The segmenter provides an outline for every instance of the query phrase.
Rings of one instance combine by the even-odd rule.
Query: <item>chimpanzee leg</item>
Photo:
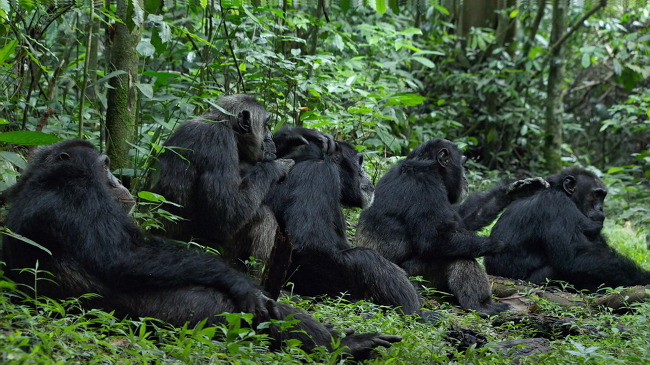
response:
[[[351,284],[350,293],[353,297],[362,298],[372,298],[374,302],[378,304],[399,307],[406,314],[411,314],[420,310],[421,306],[420,297],[404,271],[400,267],[386,259],[371,249],[363,248],[353,248],[340,252],[345,275],[349,278]]]
[[[128,313],[133,317],[154,317],[176,326],[181,326],[187,322],[190,325],[194,325],[207,318],[209,326],[225,322],[219,314],[227,312],[239,312],[238,308],[227,296],[220,292],[206,287],[193,287],[134,294],[118,294],[117,302],[120,307],[116,309],[117,314]],[[328,328],[300,310],[283,303],[277,303],[280,318],[275,319],[300,320],[291,328],[282,332],[277,326],[271,326],[266,330],[271,338],[273,348],[279,348],[286,339],[300,339],[306,352],[318,346],[329,346],[332,334]]]
[[[466,309],[472,309],[489,315],[493,315],[510,309],[509,304],[494,302],[491,297],[491,289],[486,272],[476,260],[472,259],[460,259],[451,262],[447,269],[446,273],[449,289],[456,298],[461,306]]]
[[[223,318],[217,315],[226,312],[238,312],[237,308],[229,298],[222,293],[212,289],[203,287],[194,287],[179,289],[151,292],[142,294],[122,294],[117,300],[121,308],[115,312],[124,312],[136,317],[148,317],[155,313],[155,317],[177,326],[183,325],[186,321],[191,325],[195,325],[207,317],[209,326],[223,322]],[[277,326],[272,325],[263,331],[269,335],[272,349],[279,349],[286,340],[297,339],[301,341],[303,350],[310,353],[315,347],[323,346],[330,349],[334,339],[341,337],[341,334],[324,325],[302,311],[287,304],[276,303],[279,314],[279,320],[299,320],[292,327],[283,330]],[[389,347],[391,343],[402,340],[400,336],[383,335],[376,333],[366,333],[349,335],[341,339],[341,346],[348,346],[346,353],[358,360],[364,359],[378,346]]]
[[[402,266],[410,276],[422,276],[425,280],[429,281],[431,286],[439,290],[448,291],[452,293],[462,308],[475,310],[490,315],[495,314],[509,309],[511,307],[504,303],[496,303],[492,301],[490,285],[486,273],[477,261],[473,259],[463,259],[451,260],[447,259],[433,260],[435,259],[427,260],[416,259],[405,262]]]
[[[274,245],[277,226],[277,222],[270,208],[262,206],[249,223],[240,230],[236,236],[235,241],[238,242],[237,246],[231,248],[232,252],[225,253],[233,265],[243,271],[248,270],[251,275],[260,278],[262,267],[267,263]],[[252,268],[246,268],[243,263],[248,260],[252,256],[259,261],[259,266]]]

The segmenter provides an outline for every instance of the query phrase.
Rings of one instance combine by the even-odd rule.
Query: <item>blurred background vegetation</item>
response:
[[[24,164],[25,147],[75,137],[89,139],[108,152],[114,166],[134,191],[142,190],[141,180],[160,145],[177,124],[210,108],[212,102],[222,94],[249,93],[256,95],[274,113],[276,129],[285,124],[315,127],[357,144],[377,162],[375,177],[386,164],[431,137],[444,137],[461,144],[472,161],[473,172],[499,171],[518,175],[551,173],[566,165],[581,164],[607,173],[606,182],[625,193],[627,198],[611,205],[645,227],[649,221],[650,107],[650,14],[647,1],[483,0],[270,1],[182,0],[89,1],[73,0],[0,0],[0,140],[3,187],[12,184]]]

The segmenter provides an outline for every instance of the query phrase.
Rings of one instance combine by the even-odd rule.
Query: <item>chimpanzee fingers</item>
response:
[[[536,177],[532,179],[534,183],[539,184],[541,187],[542,188],[546,189],[550,187],[550,185],[548,181],[541,177]]]
[[[547,188],[551,185],[544,179],[540,177],[536,177],[534,178],[528,178],[516,181],[509,185],[507,193],[512,197],[516,199],[532,195],[539,190]]]
[[[295,161],[291,159],[287,159],[283,158],[284,159],[278,159],[274,161],[278,167],[282,178],[287,176],[295,164]]]
[[[267,298],[265,305],[271,319],[282,319],[277,303],[272,299],[271,298]]]
[[[334,138],[331,134],[326,133],[322,133],[323,145],[323,150],[326,154],[330,155],[334,153],[336,150],[336,142]]]
[[[309,144],[309,142],[306,138],[302,136],[297,136],[300,137],[295,139],[299,142],[299,144],[305,145]]]
[[[262,294],[258,293],[252,302],[253,307],[251,312],[255,314],[259,320],[266,320],[270,319],[270,315],[267,306],[267,301],[271,299]]]
[[[380,335],[374,339],[374,343],[379,346],[386,347],[386,348],[390,347],[392,343],[394,343],[402,341],[402,336],[396,335]]]

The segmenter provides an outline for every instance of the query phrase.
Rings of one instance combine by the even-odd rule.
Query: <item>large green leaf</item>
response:
[[[416,106],[422,104],[426,98],[418,94],[410,93],[399,93],[401,94],[396,94],[390,97],[387,101],[386,106],[396,105],[405,106]]]
[[[4,63],[7,59],[14,51],[18,42],[17,40],[11,40],[6,46],[1,49],[0,50],[0,64]]]
[[[2,142],[20,145],[45,145],[54,143],[60,140],[58,137],[48,134],[42,132],[32,131],[13,131],[9,132],[0,133],[0,142]]]
[[[387,10],[386,1],[387,0],[375,0],[375,4],[377,12],[378,12],[381,14],[385,14],[386,10]]]

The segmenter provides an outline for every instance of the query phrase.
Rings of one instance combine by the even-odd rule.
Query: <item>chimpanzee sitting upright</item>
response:
[[[83,306],[114,311],[118,316],[153,317],[178,326],[188,323],[194,325],[205,319],[211,324],[222,322],[224,318],[216,315],[225,312],[253,312],[256,324],[271,318],[282,319],[291,314],[300,320],[295,329],[281,330],[274,325],[267,328],[274,346],[279,346],[285,338],[300,339],[306,351],[320,345],[329,347],[338,334],[297,309],[274,301],[265,296],[247,276],[230,267],[216,255],[189,248],[175,242],[144,234],[130,219],[115,197],[122,197],[114,185],[116,179],[110,174],[108,158],[101,154],[86,141],[72,140],[57,143],[39,150],[11,193],[7,228],[37,243],[40,247],[12,237],[6,237],[3,255],[9,277],[38,294],[60,299],[94,292],[100,295],[82,300]],[[371,333],[347,336],[340,341],[354,357],[364,358],[376,346],[390,346],[391,342],[399,341],[401,337]],[[54,280],[35,280],[50,272]],[[32,270],[38,266],[38,274]]]
[[[601,232],[604,220],[603,203],[607,193],[606,187],[598,177],[589,171],[579,168],[570,168],[548,178],[551,188],[511,204],[493,227],[491,236],[506,243],[506,250],[500,253],[484,257],[487,273],[511,278],[528,280],[534,283],[541,283],[548,279],[563,280],[572,284],[579,289],[595,290],[602,284],[613,287],[650,284],[650,271],[644,270],[633,261],[623,256],[610,247]]]
[[[162,195],[168,200],[180,204],[181,208],[170,207],[171,212],[188,220],[177,222],[166,222],[163,235],[184,241],[197,240],[207,244],[219,244],[225,250],[224,255],[237,265],[252,256],[265,261],[272,250],[277,224],[273,215],[263,201],[272,185],[285,176],[293,165],[293,161],[286,159],[275,160],[276,146],[269,129],[270,114],[250,95],[231,95],[222,97],[217,104],[218,108],[197,119],[188,121],[178,127],[165,143],[166,149],[159,157],[160,167],[152,191]],[[288,128],[280,131],[275,139],[281,150],[287,149],[286,144],[304,143],[308,140],[323,139],[327,148],[327,137],[319,132],[301,128]]]
[[[460,151],[452,142],[442,139],[433,139],[414,149],[406,158],[388,171],[377,184],[374,204],[361,213],[357,234],[358,245],[375,249],[386,258],[400,266],[411,276],[421,276],[435,287],[452,293],[463,308],[476,310],[488,314],[495,314],[510,308],[507,304],[493,302],[486,273],[475,258],[491,253],[501,252],[504,244],[498,240],[477,236],[473,231],[489,224],[512,199],[546,186],[546,182],[541,178],[528,179],[498,186],[486,192],[471,195],[462,204],[454,206],[466,192],[467,186],[463,165],[464,157]]]
[[[351,300],[372,299],[378,304],[401,307],[402,312],[409,314],[419,311],[421,305],[418,294],[403,270],[371,249],[352,247],[346,237],[346,221],[340,205],[364,208],[372,202],[374,187],[367,174],[362,170],[363,156],[351,146],[343,142],[337,142],[337,150],[330,155],[324,153],[321,148],[313,144],[300,145],[284,157],[293,159],[296,163],[286,179],[272,188],[268,198],[269,205],[276,215],[279,224],[289,236],[293,249],[287,280],[293,283],[293,291],[298,294],[311,296],[326,295],[334,297],[346,292]]]

